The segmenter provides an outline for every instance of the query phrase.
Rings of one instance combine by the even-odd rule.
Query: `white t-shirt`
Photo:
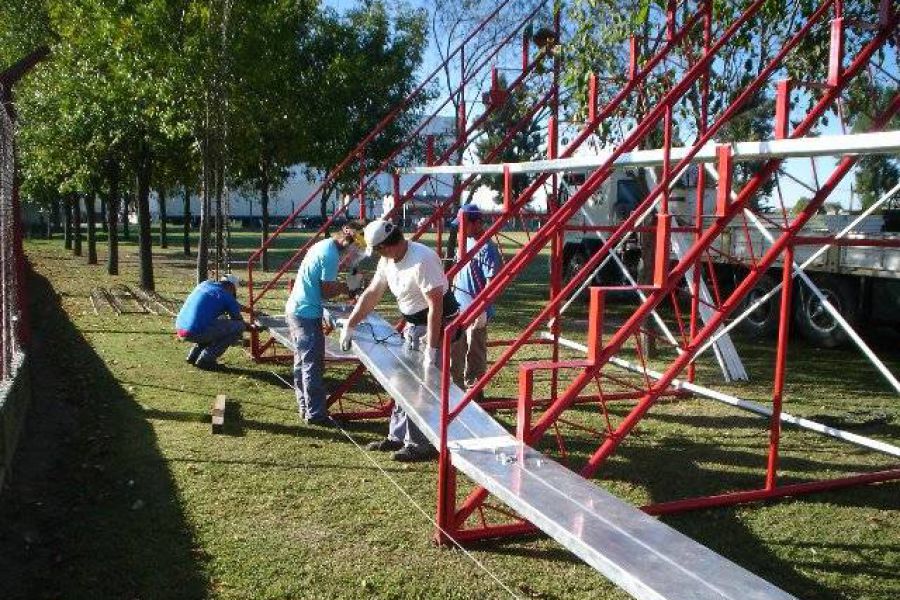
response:
[[[425,294],[439,287],[442,294],[448,289],[448,281],[442,267],[441,260],[435,251],[418,242],[410,241],[405,255],[400,261],[394,261],[383,257],[379,260],[372,283],[383,289],[385,285],[396,298],[399,310],[407,316],[429,308]]]

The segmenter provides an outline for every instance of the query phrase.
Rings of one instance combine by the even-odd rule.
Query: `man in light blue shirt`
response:
[[[451,373],[454,381],[468,389],[473,386],[486,372],[487,358],[487,323],[493,317],[494,309],[493,305],[489,305],[477,318],[451,347]],[[458,273],[453,280],[454,295],[462,312],[472,303],[476,295],[482,291],[501,266],[502,260],[497,246],[489,239]],[[484,230],[483,216],[479,208],[473,204],[466,204],[461,207],[453,225],[464,228],[466,239],[466,250],[471,249]],[[480,393],[476,400],[482,399]]]
[[[285,307],[286,318],[294,345],[294,385],[300,417],[308,424],[335,428],[336,422],[328,416],[323,378],[325,350],[325,343],[322,322],[324,301],[342,294],[350,295],[351,291],[346,283],[337,281],[338,270],[342,255],[346,255],[362,246],[356,240],[361,239],[362,223],[350,221],[331,237],[317,242],[308,249],[301,263],[291,292]]]

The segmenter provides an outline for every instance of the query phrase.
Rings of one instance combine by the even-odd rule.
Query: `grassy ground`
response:
[[[339,434],[300,426],[291,395],[273,374],[289,377],[288,368],[254,364],[234,348],[225,355],[226,374],[195,371],[182,363],[185,347],[174,340],[168,316],[94,314],[88,297],[92,286],[138,281],[134,246],[123,247],[123,275],[114,279],[64,252],[60,242],[32,241],[26,248],[36,271],[33,288],[36,345],[31,357],[37,393],[16,472],[0,504],[0,593],[3,598],[450,598],[505,597],[507,593],[462,552],[432,546],[430,524],[369,462],[369,458]],[[891,483],[760,505],[686,513],[664,521],[800,598],[900,598],[900,483]],[[762,420],[709,401],[687,399],[660,404],[603,470],[600,484],[636,504],[761,485],[767,435]],[[819,351],[797,342],[791,346],[786,409],[893,443],[900,443],[900,406],[863,360],[848,350]],[[479,545],[471,554],[516,594],[530,598],[621,598],[625,595],[552,541],[541,537]],[[896,465],[896,461],[787,428],[781,456],[785,481],[798,481]],[[547,280],[541,264],[522,276],[507,296],[491,336],[507,337],[522,329],[534,313]],[[373,457],[429,514],[433,513],[436,465],[401,466],[382,456]],[[740,346],[754,383],[725,389],[765,402],[770,392],[772,353],[768,345],[743,341]],[[194,271],[175,249],[158,253],[158,292],[179,300],[190,290]],[[209,403],[222,392],[234,403],[226,436],[209,435]],[[570,462],[582,461],[597,444],[563,426]],[[383,435],[384,423],[355,424],[350,433],[360,445]],[[512,369],[493,384],[490,394],[514,395],[516,374]],[[895,337],[878,340],[895,372],[900,363]],[[573,422],[597,422],[596,408],[572,410]],[[577,338],[584,310],[579,305],[566,325]],[[327,383],[335,386],[347,369],[332,368]],[[704,381],[715,382],[712,364],[701,365]],[[237,245],[253,246],[251,236],[237,234]],[[622,403],[611,407],[613,419],[627,411]],[[275,312],[285,297],[282,291],[269,307]]]

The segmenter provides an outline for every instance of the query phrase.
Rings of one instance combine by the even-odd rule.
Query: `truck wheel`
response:
[[[567,253],[567,255],[564,261],[562,278],[564,283],[569,282],[578,271],[580,271],[587,261],[586,255],[583,249],[577,248]]]
[[[827,310],[816,295],[802,283],[797,286],[797,297],[795,303],[795,321],[800,332],[807,340],[816,345],[827,348],[834,348],[847,342],[849,338],[842,327]],[[830,277],[814,281],[829,301],[848,322],[853,324],[857,315],[857,298],[852,286],[846,280]]]
[[[778,329],[780,301],[780,293],[776,293],[754,310],[741,322],[740,327],[749,337],[756,339],[768,338],[774,336]],[[746,296],[742,306],[741,313],[764,296],[776,286],[775,280],[770,275],[762,275],[754,286]]]

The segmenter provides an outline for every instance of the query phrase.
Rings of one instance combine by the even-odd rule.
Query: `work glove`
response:
[[[426,370],[433,365],[436,369],[438,366],[438,349],[429,347],[424,350],[423,355],[423,366]]]
[[[350,351],[351,347],[351,342],[353,338],[354,332],[354,328],[349,326],[349,321],[344,321],[340,336],[340,346],[341,350],[346,352]]]
[[[346,278],[346,282],[348,289],[348,294],[350,298],[354,298],[360,294],[364,286],[364,279],[362,274],[358,273],[355,267]]]

